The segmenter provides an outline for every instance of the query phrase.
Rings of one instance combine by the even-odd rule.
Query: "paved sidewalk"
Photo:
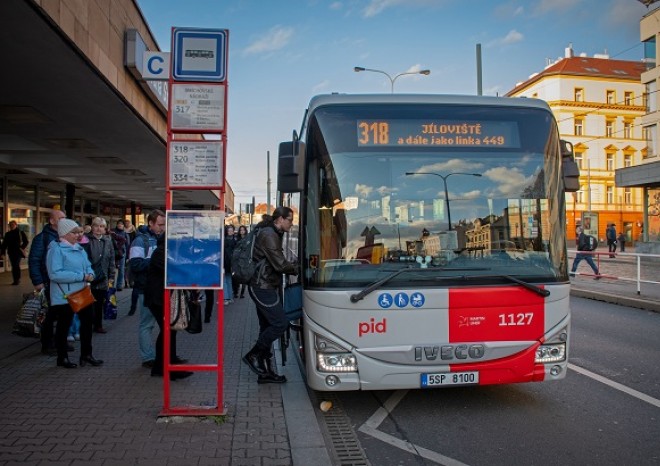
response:
[[[312,404],[290,348],[288,366],[278,369],[290,380],[284,385],[257,385],[256,378],[239,359],[254,343],[258,325],[253,304],[249,298],[239,299],[225,309],[225,336],[224,399],[227,410],[226,418],[157,418],[162,406],[162,379],[150,377],[149,369],[142,368],[137,347],[138,315],[127,317],[131,289],[119,293],[119,319],[105,322],[108,334],[94,334],[94,355],[105,360],[103,367],[85,367],[67,370],[55,366],[55,357],[42,356],[38,340],[15,336],[10,333],[23,293],[32,290],[24,270],[22,286],[10,286],[10,273],[0,274],[0,465],[119,465],[142,464],[165,465],[332,465],[317,419],[317,408]],[[609,276],[598,281],[587,275],[579,275],[572,279],[572,295],[660,311],[660,286],[643,286],[641,294],[637,295],[635,284],[613,278],[633,267],[628,258],[601,259],[601,272]],[[217,405],[214,375],[202,372],[183,380],[172,382],[172,405]],[[196,336],[181,332],[178,339],[178,352],[192,363],[214,363],[215,321]],[[644,272],[657,281],[659,264],[647,264]],[[77,362],[79,348],[70,357]]]
[[[290,363],[279,369],[290,380],[284,385],[257,385],[255,375],[239,360],[256,339],[258,325],[253,303],[246,297],[225,308],[225,339],[224,398],[228,414],[223,418],[157,418],[162,406],[162,378],[150,377],[150,370],[142,367],[138,352],[137,339],[138,315],[127,317],[131,289],[119,293],[119,318],[104,324],[109,333],[93,337],[94,355],[106,361],[102,367],[80,367],[68,370],[56,366],[56,358],[41,355],[39,340],[11,335],[11,328],[23,293],[32,290],[25,273],[21,286],[11,286],[9,274],[0,274],[0,465],[128,465],[133,464],[180,465],[331,465],[330,459],[303,381],[290,349]],[[173,405],[216,406],[216,383],[212,373],[200,372],[186,379],[171,382]],[[194,363],[214,363],[216,324],[213,320],[198,336],[180,332],[178,338],[178,353]],[[71,360],[77,362],[79,355],[79,343],[75,352],[70,354]]]

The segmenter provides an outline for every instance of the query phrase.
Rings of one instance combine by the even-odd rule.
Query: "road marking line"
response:
[[[579,373],[611,387],[652,405],[656,407],[660,408],[660,400],[657,399],[619,383],[606,378],[581,367],[569,363],[567,367]]]
[[[397,438],[391,435],[378,430],[377,429],[380,425],[394,409],[405,396],[409,390],[398,390],[393,393],[385,402],[383,406],[378,408],[376,411],[358,430],[386,443],[415,455],[446,466],[467,466],[466,464],[438,453]]]
[[[420,456],[426,459],[445,466],[468,466],[466,464],[433,451],[423,448],[380,431],[363,425],[359,429],[360,431],[386,443],[415,455]]]

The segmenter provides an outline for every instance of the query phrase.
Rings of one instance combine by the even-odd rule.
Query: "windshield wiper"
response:
[[[551,294],[549,290],[541,288],[538,286],[524,281],[512,276],[503,274],[499,275],[485,276],[475,276],[469,278],[504,278],[508,280],[518,284],[531,291],[543,297],[547,297]]]
[[[390,274],[382,279],[375,282],[366,287],[366,288],[358,293],[354,294],[350,296],[350,301],[355,304],[373,291],[379,288],[386,283],[392,279],[405,272],[411,271],[415,271],[426,270],[415,267],[408,267],[406,268],[400,269]]]
[[[504,278],[512,282],[516,283],[533,292],[543,297],[549,297],[550,291],[533,284],[524,281],[510,275],[499,274],[497,275],[480,275],[470,276],[464,275],[448,277],[438,277],[435,279],[443,280],[462,279],[466,280],[484,278]],[[379,288],[392,279],[405,272],[413,271],[420,272],[422,271],[439,270],[431,268],[425,269],[409,267],[395,271],[382,279],[371,284],[360,292],[350,296],[350,302],[356,303],[375,290]],[[448,268],[440,269],[443,271],[479,271],[490,270],[490,268],[472,267],[458,267],[454,268]]]
[[[531,291],[543,297],[547,297],[551,294],[549,290],[545,289],[533,284],[524,281],[512,276],[508,275],[500,275],[503,277],[518,284]]]

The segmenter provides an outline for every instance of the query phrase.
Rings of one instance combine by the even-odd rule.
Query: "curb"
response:
[[[610,294],[606,293],[572,287],[570,293],[571,296],[595,300],[619,305],[648,310],[654,312],[660,313],[660,301],[649,300],[648,298],[640,298]]]

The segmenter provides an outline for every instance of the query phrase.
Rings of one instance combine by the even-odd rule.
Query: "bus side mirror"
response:
[[[565,189],[566,192],[576,192],[580,190],[579,179],[579,174],[580,176],[579,168],[574,159],[573,145],[569,142],[564,140],[560,140],[560,144],[562,160],[562,170]]]
[[[282,193],[302,192],[304,189],[304,166],[305,146],[304,142],[296,141],[283,142],[279,145],[278,168],[278,185],[277,189]]]

